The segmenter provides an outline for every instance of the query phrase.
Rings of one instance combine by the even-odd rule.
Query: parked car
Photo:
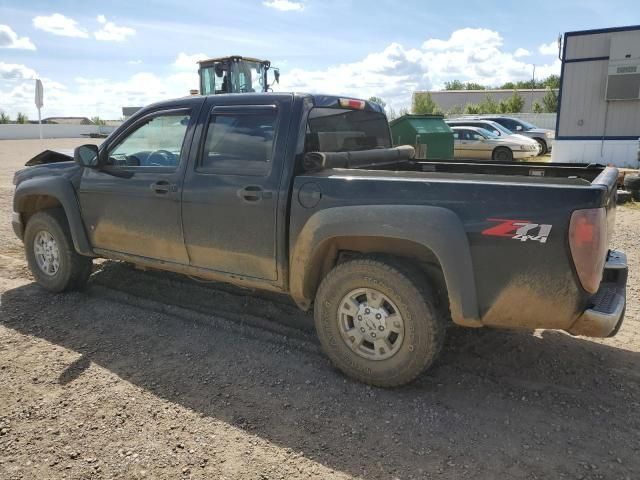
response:
[[[438,162],[414,160],[412,146],[392,148],[388,122],[380,106],[361,100],[278,92],[195,96],[157,103],[138,111],[99,145],[78,146],[73,157],[42,153],[15,174],[12,223],[16,235],[23,240],[28,264],[36,282],[49,291],[60,292],[83,288],[91,274],[93,258],[102,257],[239,285],[289,294],[302,310],[314,309],[315,326],[323,349],[337,367],[355,379],[385,388],[410,382],[434,362],[441,350],[448,325],[562,329],[576,335],[603,337],[615,335],[624,317],[627,270],[625,254],[607,249],[613,226],[618,170],[597,165]]]
[[[500,124],[511,131],[528,137],[533,139],[541,145],[541,156],[552,151],[553,143],[555,136],[555,131],[548,129],[540,128],[524,120],[517,118],[505,116],[483,116],[479,118],[490,120]]]
[[[508,138],[523,143],[533,145],[537,148],[536,156],[540,154],[540,145],[534,140],[530,138],[511,131],[498,123],[487,119],[473,119],[458,118],[454,119],[445,120],[450,127],[457,126],[465,126],[482,128],[498,136]]]
[[[461,127],[453,126],[452,129],[454,133],[454,157],[457,159],[473,159],[502,161],[506,162],[523,159],[536,156],[538,152],[537,145],[526,142],[512,136],[501,137],[485,129],[476,127]]]

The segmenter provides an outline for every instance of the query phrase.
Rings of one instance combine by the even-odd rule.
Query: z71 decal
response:
[[[499,222],[498,224],[486,229],[482,231],[482,235],[506,237],[524,242],[529,240],[533,241],[537,241],[541,243],[546,243],[553,225],[532,223],[531,221],[525,220],[500,219],[496,218],[490,218],[486,221],[495,222]]]

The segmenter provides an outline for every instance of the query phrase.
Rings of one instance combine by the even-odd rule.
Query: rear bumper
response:
[[[592,298],[590,307],[586,310],[582,314],[568,331],[572,334],[593,337],[613,337],[621,327],[624,317],[626,305],[626,287],[628,272],[626,255],[622,252],[611,250],[604,268],[603,279],[597,292]]]
[[[13,212],[12,215],[12,226],[15,233],[17,237],[21,240],[23,240],[24,227],[22,221],[21,216],[18,212]]]

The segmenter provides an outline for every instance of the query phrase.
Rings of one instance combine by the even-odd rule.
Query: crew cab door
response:
[[[105,164],[101,169],[85,169],[80,183],[79,198],[81,209],[91,244],[93,248],[179,263],[188,264],[188,259],[182,236],[180,200],[180,193],[195,115],[189,107],[156,111],[142,117],[103,147],[100,154]]]
[[[192,266],[269,281],[277,280],[277,214],[279,189],[286,146],[289,116],[285,114],[290,107],[291,98],[280,96],[253,96],[249,94],[230,97],[209,97],[202,113],[199,128],[201,140],[197,151],[191,157],[191,163],[186,174],[182,198],[182,212],[185,243]]]

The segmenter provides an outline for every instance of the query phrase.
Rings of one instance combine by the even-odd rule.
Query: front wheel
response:
[[[335,267],[323,280],[317,292],[314,313],[316,330],[324,350],[334,365],[347,375],[361,382],[382,387],[392,387],[409,383],[430,366],[437,357],[443,345],[445,333],[445,323],[435,306],[436,299],[422,272],[403,262],[391,260],[358,259],[343,263]]]
[[[538,155],[538,156],[542,156],[548,153],[547,145],[545,141],[541,139],[537,138],[533,139],[540,145],[540,151]]]
[[[492,158],[494,161],[507,162],[513,161],[513,153],[511,149],[506,147],[497,147],[493,152]]]
[[[24,242],[27,261],[35,280],[48,291],[58,292],[81,289],[86,283],[91,273],[92,259],[78,254],[74,248],[66,218],[62,210],[55,209],[35,213],[29,220],[25,229]]]

